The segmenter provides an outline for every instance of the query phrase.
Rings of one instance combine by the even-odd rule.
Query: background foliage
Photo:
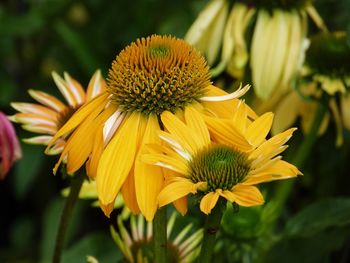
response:
[[[60,96],[51,78],[51,71],[55,70],[60,74],[65,71],[85,85],[94,71],[99,67],[105,76],[112,61],[121,49],[136,38],[153,34],[169,34],[182,37],[206,2],[205,0],[133,0],[104,1],[92,0],[81,1],[65,0],[10,0],[0,2],[0,110],[11,116],[15,111],[8,106],[11,101],[32,101],[26,91],[30,89],[39,89]],[[306,165],[303,169],[304,177],[297,180],[295,188],[278,222],[279,231],[273,235],[262,235],[263,239],[256,238],[265,231],[266,222],[272,218],[267,209],[243,209],[233,221],[229,209],[224,218],[221,247],[225,248],[226,254],[219,254],[223,262],[236,258],[249,261],[248,255],[257,247],[263,250],[265,243],[273,244],[272,248],[264,251],[266,262],[348,262],[350,257],[350,193],[349,189],[350,133],[346,132],[343,147],[335,147],[335,130],[329,129],[327,133],[319,138]],[[43,155],[43,148],[23,144],[23,157],[4,181],[0,182],[1,215],[0,220],[0,262],[50,262],[58,220],[63,204],[63,199],[60,195],[61,190],[68,182],[52,175],[52,168],[56,158]],[[108,221],[99,209],[90,209],[90,201],[80,201],[71,224],[63,260],[65,262],[84,262],[87,254],[95,256],[102,262],[117,262],[121,256],[109,235],[109,224],[115,222],[115,213]],[[350,30],[350,0],[316,0],[315,5],[331,30]],[[29,133],[17,129],[20,138],[28,137]],[[184,220],[196,222],[196,211],[191,217]],[[299,134],[293,141],[296,145],[303,139]],[[278,188],[278,182],[271,185]],[[291,146],[290,155],[294,152]],[[273,212],[273,201],[270,205]]]

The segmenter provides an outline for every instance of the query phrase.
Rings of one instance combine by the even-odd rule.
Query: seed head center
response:
[[[194,183],[201,182],[207,182],[208,186],[208,191],[215,191],[216,189],[229,190],[236,184],[243,180],[249,172],[250,168],[250,162],[245,154],[225,145],[216,145],[203,150],[197,154],[190,164],[190,172],[189,177]]]
[[[182,109],[187,105],[197,100],[205,94],[206,89],[210,84],[208,67],[205,60],[202,55],[191,46],[184,41],[173,37],[152,35],[150,37],[138,39],[133,43],[128,46],[118,55],[113,63],[109,73],[107,89],[112,96],[112,100],[124,111],[137,111],[146,114],[154,113],[159,114],[166,110],[174,112],[178,109]]]

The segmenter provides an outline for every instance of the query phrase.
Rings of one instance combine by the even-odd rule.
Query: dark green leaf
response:
[[[306,237],[314,235],[330,227],[341,227],[350,224],[350,198],[328,198],[330,199],[321,200],[314,203],[305,208],[295,216],[288,221],[286,228],[286,234],[289,236],[297,236]]]

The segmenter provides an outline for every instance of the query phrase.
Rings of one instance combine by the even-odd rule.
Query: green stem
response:
[[[207,215],[206,221],[204,227],[204,233],[201,248],[200,254],[198,260],[199,263],[209,263],[211,260],[212,255],[215,244],[216,234],[218,231],[220,227],[221,219],[223,215],[224,209],[224,203],[220,199],[216,206],[208,216]]]
[[[324,104],[320,103],[319,104],[311,128],[307,135],[305,139],[299,148],[295,157],[291,163],[296,165],[300,170],[309,156],[313,146],[317,138],[317,135],[327,110],[327,108]],[[287,180],[280,183],[275,194],[274,200],[278,201],[278,210],[282,209],[290,194],[296,181],[297,180]]]
[[[154,248],[154,262],[157,263],[166,263],[167,261],[167,214],[166,207],[163,207],[158,210],[154,218],[153,222],[153,226]]]
[[[78,174],[74,175],[71,181],[71,185],[69,194],[67,198],[62,212],[60,220],[59,227],[56,237],[54,254],[53,259],[53,263],[59,263],[60,261],[64,243],[65,236],[69,222],[70,217],[77,199],[78,199],[79,194],[82,184],[84,180],[84,176],[81,174]]]

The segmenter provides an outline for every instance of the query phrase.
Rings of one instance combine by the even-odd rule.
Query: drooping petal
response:
[[[200,99],[201,101],[214,102],[224,101],[231,100],[239,98],[245,94],[250,88],[250,85],[245,85],[242,89],[242,85],[240,85],[240,86],[235,92],[231,93],[224,94],[219,96],[211,96],[201,97]]]
[[[133,172],[134,168],[133,166],[123,185],[121,189],[121,190],[125,204],[131,211],[132,213],[136,214],[140,212],[140,208],[139,208],[136,195],[135,181],[134,170]]]
[[[114,200],[127,177],[134,162],[136,152],[138,132],[137,133],[141,115],[135,112],[126,117],[123,124],[107,146],[102,155],[97,170],[96,181],[99,198],[102,205],[108,205]]]
[[[164,181],[163,173],[161,168],[159,167],[142,162],[141,157],[145,151],[145,145],[155,143],[160,143],[160,139],[157,132],[160,130],[157,117],[152,115],[148,117],[147,124],[144,134],[140,150],[137,157],[135,161],[135,186],[136,192],[137,202],[142,213],[145,216],[146,220],[151,221],[153,218],[158,206],[157,199],[159,193],[163,185]]]
[[[183,178],[177,178],[177,180],[165,186],[160,193],[158,197],[159,206],[161,207],[168,204],[173,202],[183,197],[188,195],[190,193],[196,193],[196,186],[194,183],[187,179]]]
[[[178,199],[173,202],[173,204],[177,211],[183,216],[187,213],[188,207],[188,197],[186,196],[183,197]]]
[[[97,97],[96,98],[80,108],[55,135],[53,139],[49,145],[47,146],[49,147],[60,137],[64,135],[69,132],[75,128],[88,116],[93,112],[97,112],[97,114],[104,108],[107,103],[107,99],[108,95],[109,94],[105,93]]]
[[[264,203],[264,199],[261,193],[257,187],[248,185],[236,184],[231,191],[231,194],[227,193],[227,200],[228,198],[232,199],[230,201],[236,203],[241,206],[245,206],[248,207],[252,206],[261,205]]]
[[[200,209],[203,213],[207,214],[207,215],[211,213],[211,211],[215,206],[220,196],[218,192],[216,192],[220,190],[218,190],[214,192],[210,192],[204,196],[201,200],[200,205]]]

